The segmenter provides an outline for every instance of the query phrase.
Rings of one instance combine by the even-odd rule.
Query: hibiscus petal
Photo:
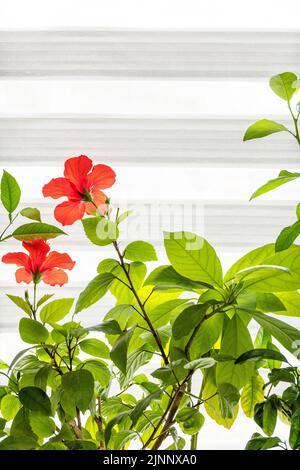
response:
[[[46,271],[42,274],[42,278],[43,282],[52,286],[58,285],[61,286],[68,282],[68,277],[66,273],[61,269],[57,269],[53,268]]]
[[[99,190],[94,189],[90,192],[93,198],[94,204],[93,203],[86,203],[86,209],[85,209],[87,213],[92,213],[96,210],[95,203],[97,207],[97,211],[102,215],[106,214],[107,209],[107,207],[106,203],[107,197],[103,192]]]
[[[83,218],[85,211],[85,203],[81,201],[65,201],[59,205],[55,208],[54,215],[57,221],[64,225],[72,225],[74,222]]]
[[[75,263],[67,253],[61,253],[54,251],[52,251],[47,257],[40,269],[40,272],[42,272],[49,269],[56,268],[60,268],[72,270],[75,264]]]
[[[57,199],[64,196],[74,199],[80,199],[80,196],[73,185],[68,179],[64,178],[53,178],[50,182],[43,186],[42,192],[44,197],[52,197],[53,199]]]
[[[5,254],[2,258],[2,262],[6,264],[14,264],[18,266],[22,266],[24,267],[28,266],[29,258],[29,256],[25,253],[19,252],[15,252],[13,253],[9,253]]]
[[[110,187],[114,184],[116,179],[116,175],[112,168],[106,165],[100,164],[96,164],[93,168],[92,172],[88,175],[87,179],[90,190],[94,187],[98,189],[105,189]]]
[[[34,272],[41,268],[40,267],[45,260],[46,258],[47,253],[50,251],[50,247],[46,241],[42,239],[35,239],[37,240],[27,241],[23,241],[22,246],[29,252],[30,258],[30,265],[31,263],[30,269]]]
[[[24,282],[28,284],[33,281],[33,277],[31,272],[24,268],[20,268],[16,271],[15,275],[16,281],[19,283]]]
[[[84,184],[86,181],[87,174],[88,174],[92,167],[92,160],[88,158],[88,157],[84,155],[79,156],[68,159],[65,163],[64,176],[70,180],[75,186],[79,192],[83,192],[85,188],[84,189]]]

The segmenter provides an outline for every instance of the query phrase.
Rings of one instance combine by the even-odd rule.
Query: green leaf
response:
[[[212,367],[216,364],[216,360],[215,359],[211,357],[206,357],[208,358],[202,358],[191,361],[184,366],[184,368],[189,370],[204,369]]]
[[[119,235],[119,231],[115,223],[111,221],[104,218],[90,217],[91,218],[86,218],[82,220],[82,224],[86,235],[89,240],[94,244],[100,246],[104,246],[110,244],[117,239]]]
[[[41,222],[41,216],[40,211],[36,208],[26,207],[20,211],[20,213],[22,216],[35,221]]]
[[[101,298],[105,295],[114,279],[114,276],[110,273],[104,273],[96,276],[87,286],[80,294],[77,302],[75,308],[75,313],[78,313],[96,303]]]
[[[280,292],[293,291],[300,288],[300,247],[297,245],[293,245],[289,249],[276,253],[272,256],[264,260],[264,265],[281,266],[288,269],[288,272],[277,270],[265,271],[257,272],[247,277],[247,279],[244,283],[244,288],[264,292]]]
[[[18,412],[13,421],[11,425],[10,431],[10,435],[16,437],[30,437],[35,439],[36,441],[37,437],[33,432],[30,425],[29,420],[29,409],[22,407]]]
[[[1,403],[1,411],[3,418],[7,421],[9,421],[13,419],[16,415],[21,407],[21,406],[20,402],[17,396],[11,394],[7,394],[2,398]]]
[[[266,119],[261,119],[249,126],[244,135],[243,140],[244,141],[260,138],[276,133],[284,131],[288,131],[288,129],[283,125],[274,121]]]
[[[41,309],[40,314],[40,318],[42,322],[52,324],[57,322],[63,319],[69,312],[74,302],[74,298],[65,298],[61,299],[57,299],[47,304]]]
[[[128,280],[121,266],[114,269],[113,274],[117,278],[110,287],[110,291],[114,296],[119,304],[130,304],[135,302],[135,298],[132,290],[128,287]],[[147,271],[146,265],[141,262],[133,262],[129,264],[126,264],[126,268],[130,273],[131,280],[134,287],[137,292],[141,287]]]
[[[131,411],[129,410],[127,411],[125,411],[117,415],[111,420],[108,423],[105,429],[104,434],[106,446],[107,446],[111,437],[111,434],[114,427],[115,426],[120,423],[123,419],[127,418],[129,414]]]
[[[296,350],[294,346],[296,341],[300,341],[300,332],[295,328],[282,321],[256,311],[249,311],[250,315],[268,332],[284,346],[290,352],[295,354]]]
[[[278,311],[274,311],[276,314],[290,316],[299,317],[300,315],[300,294],[297,292],[281,292],[276,294],[276,295],[283,304],[285,308]],[[258,305],[257,307],[259,311],[260,310],[261,310]]]
[[[198,291],[202,289],[209,287],[209,285],[198,282],[193,281],[189,279],[178,274],[172,266],[167,265],[161,266],[152,271],[146,280],[145,279],[144,285],[152,285],[156,288],[159,286],[165,286],[169,288],[176,288],[189,291]]]
[[[256,374],[251,377],[248,383],[247,382],[242,391],[241,398],[241,405],[244,412],[247,417],[254,417],[254,409],[256,404],[264,401],[264,382],[260,375]]]
[[[271,89],[281,98],[286,101],[290,101],[290,100],[297,89],[297,77],[294,73],[290,72],[285,72],[280,74],[272,76],[269,82]]]
[[[149,311],[148,315],[152,323],[155,328],[159,328],[165,325],[173,320],[174,316],[181,312],[187,302],[187,299],[174,299],[161,303],[154,308]]]
[[[220,383],[218,387],[219,404],[221,415],[224,419],[232,419],[234,416],[234,411],[236,406],[239,402],[240,396],[238,389],[230,383]]]
[[[119,325],[117,321],[113,320],[109,320],[101,323],[97,325],[87,328],[88,331],[97,331],[102,332],[109,335],[114,335],[121,334],[122,330]]]
[[[258,433],[254,433],[251,438],[248,442],[246,446],[245,450],[265,450],[273,448],[278,446],[282,441],[277,437],[265,437]]]
[[[295,173],[297,172],[292,173],[288,171],[284,170],[280,172],[278,177],[269,181],[255,191],[252,195],[250,199],[251,201],[259,196],[275,189],[300,177],[300,173]]]
[[[281,382],[285,382],[294,384],[295,380],[294,369],[295,368],[289,367],[285,368],[273,368],[271,372],[268,375],[269,381],[275,386],[276,386]]]
[[[46,438],[52,436],[52,435],[55,431],[55,422],[50,418],[41,413],[37,412],[34,412],[30,413],[29,418],[30,425],[34,433],[40,438]]]
[[[0,359],[0,369],[9,369],[9,365],[7,363]],[[1,392],[0,394],[0,400],[1,398]],[[0,389],[1,391],[1,386]]]
[[[40,307],[42,305],[48,300],[53,297],[54,294],[46,294],[44,295],[39,299],[37,303],[37,307]]]
[[[235,360],[235,364],[239,364],[243,363],[247,361],[258,361],[262,359],[271,359],[277,361],[288,362],[286,358],[279,352],[275,350],[267,349],[253,349],[246,352],[241,355]]]
[[[290,247],[298,237],[300,234],[300,220],[298,220],[292,225],[284,228],[280,233],[276,240],[275,247],[275,252],[279,252],[286,249]]]
[[[37,239],[43,239],[45,240],[55,238],[61,235],[66,235],[66,233],[59,228],[55,226],[43,223],[33,222],[20,226],[13,232],[12,236],[16,239],[22,241],[32,240]]]
[[[75,371],[64,374],[61,379],[62,393],[61,402],[64,409],[69,413],[68,401],[71,402],[75,409],[75,415],[76,413],[76,406],[80,411],[85,412],[88,408],[93,397],[94,391],[94,382],[93,375],[88,370],[80,369]]]
[[[100,385],[104,388],[106,388],[109,384],[111,380],[111,373],[104,363],[99,360],[91,359],[86,361],[82,362],[82,367],[88,371],[93,375],[95,381],[99,382]]]
[[[10,174],[4,170],[1,180],[1,201],[4,207],[10,215],[14,212],[20,202],[21,192],[20,188],[15,178]]]
[[[9,436],[0,442],[0,450],[31,450],[36,448],[37,444],[36,440],[30,437],[26,437],[26,436],[19,437]]]
[[[124,375],[126,375],[127,363],[127,355],[128,347],[129,343],[134,331],[134,328],[132,328],[121,334],[114,344],[110,352],[110,356],[115,365],[119,368]]]
[[[176,416],[176,421],[179,425],[182,430],[185,434],[192,435],[198,433],[204,424],[205,418],[197,409],[189,407],[184,407],[179,410]]]
[[[119,264],[117,260],[108,258],[110,259],[105,259],[103,260],[98,264],[97,271],[100,274],[110,272],[112,272]]]
[[[38,321],[26,318],[22,318],[19,323],[19,332],[22,340],[27,343],[32,344],[42,343],[46,342],[49,334],[46,328],[40,323]]]
[[[140,417],[150,404],[152,400],[154,400],[158,399],[162,395],[162,391],[158,390],[148,395],[144,398],[138,402],[138,403],[135,407],[130,414],[130,417],[132,421],[133,425],[135,425]]]
[[[205,239],[190,232],[164,232],[164,242],[167,255],[174,269],[181,275],[195,281],[207,283],[214,286],[222,286],[222,271],[221,264],[213,248]]]
[[[133,261],[139,261],[143,262],[150,261],[156,261],[157,257],[156,252],[152,244],[144,241],[136,241],[129,243],[125,249],[124,254],[124,258]]]
[[[172,331],[175,340],[178,340],[189,334],[204,318],[207,310],[207,305],[196,304],[198,305],[193,305],[187,308],[180,313],[173,324]]]
[[[204,383],[202,396],[205,401],[204,405],[206,411],[209,416],[217,422],[217,424],[221,425],[228,429],[232,426],[237,416],[238,412],[238,405],[236,405],[233,411],[234,415],[231,419],[222,417],[221,413],[219,396],[218,395],[218,389],[216,385],[216,367],[215,367],[204,370],[203,385]]]
[[[260,311],[267,313],[276,313],[281,312],[279,313],[288,315],[288,313],[285,313],[286,309],[285,305],[284,305],[278,297],[279,296],[272,294],[274,293],[265,293],[257,292],[256,295],[256,308]],[[286,293],[289,294],[291,293]]]
[[[190,359],[193,360],[198,359],[204,354],[208,352],[214,345],[220,336],[222,330],[224,315],[220,313],[205,320],[202,324],[200,328],[194,338],[192,344],[190,348]]]
[[[47,416],[51,414],[51,403],[49,398],[43,390],[37,387],[25,387],[20,390],[19,395],[19,399],[21,403],[22,403],[24,407]]]
[[[245,255],[235,262],[227,272],[224,278],[225,282],[232,280],[237,272],[241,271],[241,270],[252,266],[256,266],[262,264],[266,264],[265,260],[269,258],[275,254],[275,248],[274,244],[268,244],[261,247],[255,249],[251,251]]]
[[[232,319],[227,321],[222,340],[220,350],[220,355],[230,355],[236,357],[240,356],[243,353],[253,348],[251,337],[245,324],[238,314],[235,314]],[[219,362],[217,365],[216,379],[218,385],[222,383],[229,383],[236,387],[238,390],[248,382],[253,373],[254,369],[253,363],[235,364],[234,360],[226,362]]]
[[[8,298],[20,308],[28,315],[31,317],[32,316],[32,312],[27,302],[21,297],[9,294],[6,294]]]
[[[300,414],[299,407],[293,414],[291,420],[291,425],[289,439],[289,443],[292,449],[299,449],[300,447]]]
[[[131,306],[133,305],[125,304],[119,304],[114,307],[105,315],[104,319],[106,320],[111,319],[116,320],[119,326],[120,324],[119,331],[115,334],[120,334],[122,331],[126,329],[128,325],[132,318],[135,318],[137,314],[136,310]]]
[[[125,212],[118,216],[117,220],[117,224],[119,224],[125,220],[130,216],[134,214],[134,211],[132,210],[127,210],[129,211],[125,211]]]
[[[277,398],[276,395],[272,395],[271,397],[267,399],[264,405],[263,412],[263,429],[264,433],[268,436],[272,435],[275,429],[277,420],[277,411],[276,402]]]
[[[99,340],[94,338],[89,338],[91,339],[86,339],[80,342],[79,345],[81,350],[86,353],[96,357],[109,358],[110,358],[110,354],[108,346],[103,342]]]

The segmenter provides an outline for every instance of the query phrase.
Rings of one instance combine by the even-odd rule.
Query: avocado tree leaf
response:
[[[243,363],[247,361],[258,361],[262,359],[271,359],[277,361],[288,362],[284,355],[279,352],[275,350],[269,349],[252,349],[242,354],[235,360],[235,364],[239,364]]]
[[[171,288],[180,289],[190,291],[194,291],[198,292],[200,289],[211,287],[209,284],[197,282],[180,275],[172,266],[168,265],[164,265],[159,267],[152,271],[145,281],[144,286],[148,285],[155,286],[156,290],[160,286],[165,286]]]
[[[173,336],[176,341],[186,336],[204,319],[207,309],[207,305],[196,304],[188,307],[179,314],[173,324],[172,329]]]
[[[181,275],[195,281],[207,283],[214,286],[222,286],[222,269],[220,261],[213,247],[203,238],[190,232],[164,232],[164,242],[167,255],[174,269]]]
[[[110,352],[110,356],[115,365],[119,368],[124,375],[126,375],[127,365],[127,357],[128,347],[129,343],[134,331],[134,327],[121,334],[114,344]]]
[[[234,357],[238,357],[243,353],[253,348],[251,337],[245,324],[238,314],[235,314],[232,319],[227,321],[221,342],[220,353],[222,355],[233,355]],[[253,363],[236,364],[235,361],[226,361],[222,362],[218,362],[216,374],[217,385],[224,383],[228,383],[234,386],[239,390],[248,382],[254,371],[254,367]]]
[[[284,131],[288,131],[288,129],[283,125],[274,121],[266,119],[261,119],[250,125],[246,131],[244,135],[243,140],[244,141],[260,138],[276,133]]]
[[[282,441],[277,437],[265,437],[258,433],[254,433],[251,438],[248,442],[246,446],[245,450],[265,450],[273,448],[278,446]]]
[[[264,401],[264,382],[262,378],[259,374],[255,374],[257,375],[253,375],[245,385],[242,391],[241,398],[241,405],[244,412],[247,417],[254,417],[254,411],[256,404]]]
[[[159,399],[162,394],[162,390],[158,390],[148,395],[138,402],[137,404],[130,414],[130,417],[132,421],[133,425],[135,425],[143,413],[147,408],[153,400]]]
[[[282,321],[257,311],[249,311],[248,312],[267,332],[281,343],[286,349],[292,353],[296,354],[296,350],[295,345],[297,341],[300,341],[300,334],[299,330],[288,324]]]
[[[275,254],[275,244],[268,244],[261,247],[255,249],[246,254],[236,261],[226,273],[224,277],[225,282],[232,280],[236,274],[238,272],[244,269],[252,266],[256,266],[262,264],[266,264],[265,260],[269,258]]]
[[[275,247],[275,251],[278,252],[285,250],[291,246],[298,237],[300,234],[300,220],[297,220],[295,223],[290,226],[284,228],[280,233],[276,240]]]
[[[300,177],[300,173],[294,172],[293,173],[285,170],[282,170],[277,178],[270,180],[255,191],[252,195],[250,199],[250,201],[266,193],[275,189]]]

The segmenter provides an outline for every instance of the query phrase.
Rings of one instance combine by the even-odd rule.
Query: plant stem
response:
[[[116,240],[113,245],[118,255],[120,262],[120,264],[127,279],[131,290],[141,310],[143,317],[147,324],[155,340],[163,358],[165,365],[169,365],[169,361],[166,355],[160,338],[158,333],[155,329],[145,309],[144,305],[138,295],[131,279],[129,272],[127,271],[123,256],[122,255],[118,246]]]
[[[18,215],[17,213],[16,216],[9,221],[9,224],[8,224],[0,235],[0,242],[1,242],[7,239],[8,238],[10,238],[10,235],[4,238],[3,237],[7,231],[12,225],[13,223],[16,219]]]
[[[165,439],[172,424],[175,416],[180,405],[182,399],[184,395],[184,391],[194,371],[190,371],[184,380],[181,385],[177,390],[173,399],[173,402],[167,417],[161,433],[157,438],[152,448],[154,450],[158,450]]]
[[[293,134],[299,145],[300,147],[300,138],[298,124],[299,112],[297,116],[297,118],[294,114],[291,108],[290,101],[288,101],[288,107],[292,117],[294,124],[295,130],[295,134]]]

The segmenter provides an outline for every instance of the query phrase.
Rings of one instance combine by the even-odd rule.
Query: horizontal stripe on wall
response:
[[[134,210],[134,215],[121,225],[121,238],[124,243],[138,239],[148,240],[156,245],[159,249],[163,249],[163,231],[189,230],[205,237],[218,249],[233,252],[238,252],[253,247],[273,242],[276,237],[283,227],[293,222],[295,218],[295,202],[284,202],[252,204],[234,201],[232,202],[219,200],[213,201],[199,201],[187,200],[181,203],[166,200],[161,203],[154,201],[131,200],[125,204],[114,200],[114,207],[120,207],[121,211]],[[55,247],[69,247],[75,250],[100,250],[97,246],[89,243],[83,234],[82,224],[78,222],[71,226],[65,227],[66,232],[71,236],[67,237],[61,236],[55,240]],[[56,223],[53,217],[54,203],[49,202],[24,201],[23,206],[39,206],[44,222]],[[8,239],[4,246],[10,249],[17,246],[18,242]],[[110,247],[100,247],[103,252],[108,251]],[[3,210],[0,213],[1,220],[5,220]],[[21,218],[16,226],[27,221]]]
[[[300,68],[300,32],[282,31],[240,31],[144,30],[73,30],[26,31],[14,30],[0,32],[0,77],[5,78],[35,77],[54,78],[58,77],[77,78],[201,79],[205,78],[220,79],[265,79],[279,71]]]
[[[94,159],[108,164],[131,165],[195,165],[203,167],[223,167],[274,168],[278,166],[293,168],[299,168],[299,148],[294,140],[286,133],[275,135],[268,139],[260,139],[250,142],[242,142],[245,130],[253,122],[254,118],[172,117],[136,117],[76,115],[41,115],[36,117],[30,116],[0,116],[0,159],[4,165],[18,163],[25,165],[60,165],[68,156],[81,154],[92,155]],[[289,126],[289,122],[282,116],[269,117]]]

